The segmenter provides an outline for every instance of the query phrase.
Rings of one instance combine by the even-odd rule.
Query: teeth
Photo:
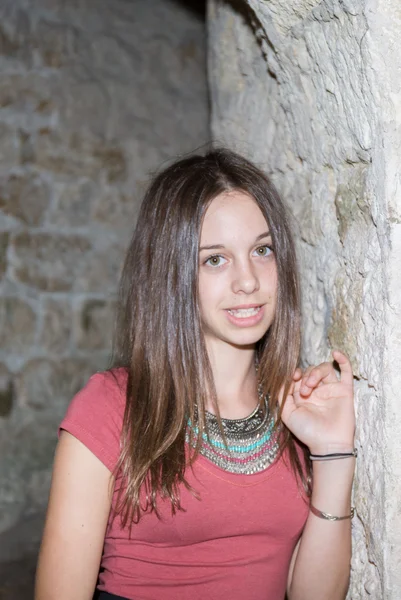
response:
[[[229,313],[236,317],[241,318],[245,318],[256,315],[260,310],[260,306],[255,308],[243,309],[238,309],[236,310],[232,309],[228,310]]]

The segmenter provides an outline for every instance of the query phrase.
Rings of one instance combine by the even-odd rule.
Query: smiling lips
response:
[[[249,308],[227,309],[230,314],[240,318],[245,318],[256,315],[260,310],[262,308],[259,306],[255,307]]]
[[[234,308],[226,309],[226,313],[229,321],[234,324],[238,326],[244,327],[251,326],[258,324],[261,320],[263,318],[264,308],[262,305],[248,305]]]

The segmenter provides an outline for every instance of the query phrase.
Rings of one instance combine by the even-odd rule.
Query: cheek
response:
[[[213,286],[210,282],[206,281],[204,277],[200,276],[199,279],[199,286],[198,290],[199,302],[201,313],[206,309],[211,302],[213,295]]]
[[[263,271],[261,277],[263,278],[264,284],[265,289],[275,298],[277,294],[278,283],[277,270],[275,262],[270,263]]]
[[[216,307],[220,300],[222,295],[221,290],[222,287],[220,279],[216,277],[199,276],[199,288],[198,293],[200,310],[201,310],[202,317],[206,317],[205,313],[212,308]]]

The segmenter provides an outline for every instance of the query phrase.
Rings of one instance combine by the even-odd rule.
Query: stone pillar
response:
[[[401,50],[401,15],[398,0],[209,0],[209,68],[213,137],[252,157],[270,175],[290,208],[296,233],[302,278],[304,328],[303,357],[305,364],[327,359],[331,347],[341,348],[351,356],[356,378],[359,452],[354,500],[358,512],[353,522],[353,566],[349,599],[399,600],[401,593],[401,407],[400,400],[401,378],[401,231],[399,181]]]
[[[204,21],[188,4],[167,0],[112,0],[37,0],[5,0],[0,7],[0,458],[0,534],[26,514],[42,510],[46,505],[50,471],[58,424],[72,395],[80,388],[91,373],[107,365],[110,354],[116,286],[124,253],[136,218],[138,201],[152,171],[159,168],[163,163],[204,143],[209,137]]]

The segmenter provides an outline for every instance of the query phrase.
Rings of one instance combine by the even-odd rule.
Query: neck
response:
[[[225,343],[223,347],[216,348],[212,345],[207,343],[208,354],[211,365],[215,386],[219,411],[222,418],[239,419],[246,417],[254,410],[258,403],[256,370],[255,372],[255,347],[236,347]],[[211,401],[206,408],[213,413],[217,412]]]

